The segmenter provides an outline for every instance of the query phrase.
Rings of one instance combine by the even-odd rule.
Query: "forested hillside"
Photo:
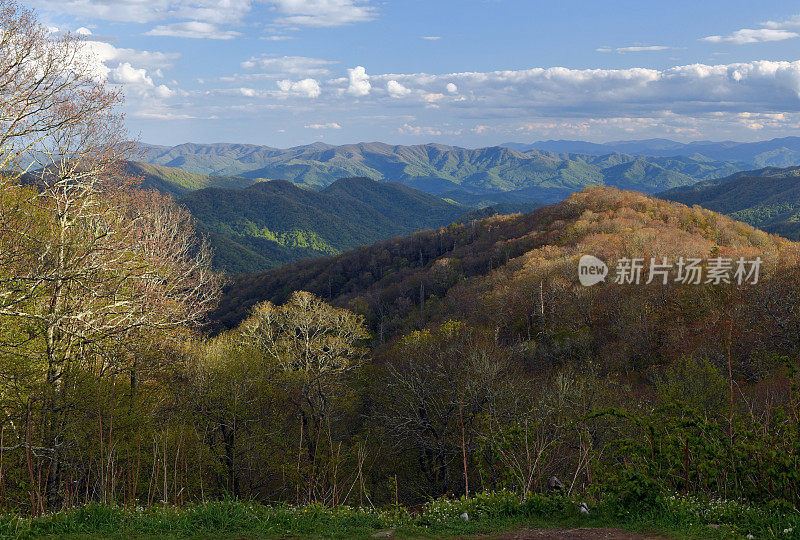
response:
[[[434,144],[411,146],[395,146],[382,143],[366,143],[338,146],[316,143],[286,150],[252,145],[224,144],[185,144],[174,147],[148,147],[145,157],[148,162],[202,174],[236,175],[251,178],[274,178],[315,186],[326,186],[343,177],[366,177],[378,180],[395,181],[435,194],[461,189],[471,193],[513,192],[519,197],[544,201],[557,201],[586,185],[603,184],[649,192],[690,184],[703,179],[724,176],[741,169],[734,164],[700,157],[646,157],[615,153],[600,156],[575,153],[558,153],[536,150],[522,152],[504,147],[469,149]]]
[[[778,168],[771,167],[758,170],[741,172],[726,178],[701,182],[694,185],[674,189],[661,193],[658,197],[691,205],[699,205],[712,210],[723,213],[769,232],[775,233],[794,240],[800,239],[800,167]]]
[[[260,182],[245,189],[208,188],[197,191],[179,199],[179,203],[189,209],[202,232],[207,234],[214,251],[215,266],[230,273],[262,270],[308,257],[336,254],[351,248],[421,229],[436,227],[449,223],[470,209],[400,184],[380,182],[363,178],[341,179],[321,191],[304,189],[285,181]]]
[[[229,337],[264,319],[263,305],[296,305],[295,291],[308,291],[333,305],[362,315],[369,329],[375,364],[369,370],[372,390],[364,405],[378,439],[395,441],[390,458],[374,465],[385,476],[401,466],[403,491],[429,493],[464,490],[464,481],[503,484],[504,473],[478,475],[492,466],[519,471],[507,481],[542,485],[545,470],[571,470],[581,485],[632,478],[647,485],[716,494],[737,492],[755,500],[767,493],[785,500],[797,497],[790,471],[796,466],[794,417],[775,417],[798,406],[789,392],[800,335],[794,311],[800,300],[800,245],[716,213],[600,186],[573,195],[564,202],[523,215],[499,216],[386,241],[329,258],[300,262],[265,273],[239,277],[226,285],[220,307],[212,316],[219,328],[237,328]],[[638,285],[613,283],[617,262],[634,258],[673,261],[697,258],[706,276],[715,260],[761,260],[760,275],[756,281],[683,284],[671,277],[646,284],[647,266]],[[578,257],[592,254],[607,262],[611,273],[605,283],[586,288],[577,282]],[[524,461],[526,436],[552,449],[533,462]],[[775,468],[761,481],[752,481],[750,472],[768,460]],[[464,406],[466,436],[452,413]],[[469,472],[463,473],[462,451],[466,451]],[[771,461],[780,454],[786,466]]]

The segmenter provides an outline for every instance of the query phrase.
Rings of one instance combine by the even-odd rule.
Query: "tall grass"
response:
[[[192,504],[179,508],[131,508],[94,504],[32,518],[9,514],[0,516],[0,537],[6,538],[72,537],[207,538],[246,536],[264,538],[368,538],[377,531],[394,529],[394,537],[437,538],[495,532],[526,526],[547,528],[580,526],[587,527],[615,526],[633,530],[660,532],[684,538],[743,538],[750,534],[757,538],[800,538],[800,514],[754,507],[736,502],[668,496],[662,497],[650,508],[628,509],[611,500],[591,506],[591,514],[585,517],[577,511],[577,501],[566,497],[537,495],[522,497],[507,491],[478,494],[471,498],[431,500],[415,514],[403,507],[377,509],[342,506],[330,507],[314,504],[301,506],[283,505],[264,505],[252,502],[228,500]]]

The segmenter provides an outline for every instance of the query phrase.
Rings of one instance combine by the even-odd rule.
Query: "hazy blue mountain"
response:
[[[308,186],[324,187],[341,178],[362,177],[385,181],[395,181],[434,194],[462,191],[475,194],[514,192],[522,198],[546,202],[559,200],[587,185],[606,184],[650,193],[693,183],[699,180],[726,176],[742,168],[731,163],[712,159],[706,156],[646,157],[611,151],[600,155],[589,153],[564,153],[542,150],[519,151],[508,147],[469,149],[436,144],[401,146],[378,143],[363,143],[338,146],[316,143],[284,150],[264,146],[233,144],[185,144],[172,147],[149,147],[145,159],[152,163],[202,174],[281,179]]]
[[[730,162],[745,167],[759,167],[772,166],[781,167],[800,165],[800,137],[785,137],[764,141],[745,143],[730,141],[715,142],[709,141],[697,141],[689,143],[682,143],[666,139],[654,139],[634,141],[617,141],[606,143],[594,143],[582,141],[558,140],[551,140],[532,143],[506,143],[502,145],[523,152],[528,152],[537,150],[567,153],[584,153],[600,155],[616,152],[642,156],[696,156],[701,155],[713,160]]]

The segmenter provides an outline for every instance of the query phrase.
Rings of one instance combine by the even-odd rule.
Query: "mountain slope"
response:
[[[538,150],[523,152],[504,147],[469,149],[433,144],[410,146],[397,146],[380,143],[365,143],[336,146],[317,143],[285,150],[251,145],[217,144],[185,144],[170,148],[154,147],[148,150],[145,158],[152,163],[204,174],[231,175],[253,178],[276,178],[313,186],[326,186],[343,177],[360,177],[399,182],[435,194],[458,190],[479,194],[514,191],[525,197],[546,201],[560,200],[586,185],[605,184],[651,192],[688,184],[704,179],[725,176],[741,169],[731,164],[702,157],[646,158],[611,152],[601,155],[574,153],[560,153]]]
[[[701,182],[695,185],[669,190],[659,194],[659,197],[689,205],[699,205],[712,210],[723,213],[769,232],[776,233],[791,239],[800,240],[800,167],[782,168],[771,168],[742,172],[723,179]]]
[[[577,285],[577,261],[581,254],[593,254],[606,260],[613,274],[614,260],[623,257],[661,257],[761,256],[766,261],[789,250],[796,259],[799,245],[702,208],[694,208],[612,188],[590,187],[555,205],[543,207],[531,213],[494,217],[366,246],[333,257],[299,262],[259,274],[239,276],[228,284],[214,318],[218,328],[235,326],[255,304],[265,300],[282,303],[293,290],[308,290],[338,305],[354,307],[366,317],[375,332],[385,337],[452,317],[480,327],[501,328],[512,334],[500,338],[529,339],[541,331],[539,318],[561,313],[560,318],[547,323],[549,328],[574,329],[578,334],[569,339],[583,340],[581,332],[603,332],[606,323],[622,341],[604,344],[612,355],[633,345],[624,341],[625,324],[641,325],[641,312],[625,303],[634,301],[632,288],[622,296],[612,283],[589,289]],[[593,319],[591,304],[578,310],[576,300],[604,296],[616,307],[596,314],[606,322]],[[671,312],[663,310],[663,298],[657,298],[647,312],[665,317],[664,325],[674,324]],[[548,307],[543,315],[538,304],[541,295]]]
[[[220,268],[232,273],[260,270],[303,258],[336,254],[351,248],[421,229],[436,227],[449,223],[467,211],[465,207],[400,184],[379,182],[364,178],[351,178],[339,180],[321,191],[304,189],[286,181],[260,182],[244,189],[208,188],[196,191],[179,199],[198,221],[198,228],[208,235],[215,252],[215,264]]]

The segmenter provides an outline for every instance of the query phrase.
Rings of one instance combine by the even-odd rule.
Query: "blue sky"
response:
[[[171,145],[183,142],[239,142],[288,147],[322,140],[333,144],[376,140],[401,144],[436,142],[472,147],[550,139],[579,139],[597,141],[666,137],[678,140],[754,140],[800,134],[800,7],[796,2],[706,1],[368,0],[30,0],[43,22],[55,30],[82,33],[109,81],[125,89],[128,126],[146,142]]]

